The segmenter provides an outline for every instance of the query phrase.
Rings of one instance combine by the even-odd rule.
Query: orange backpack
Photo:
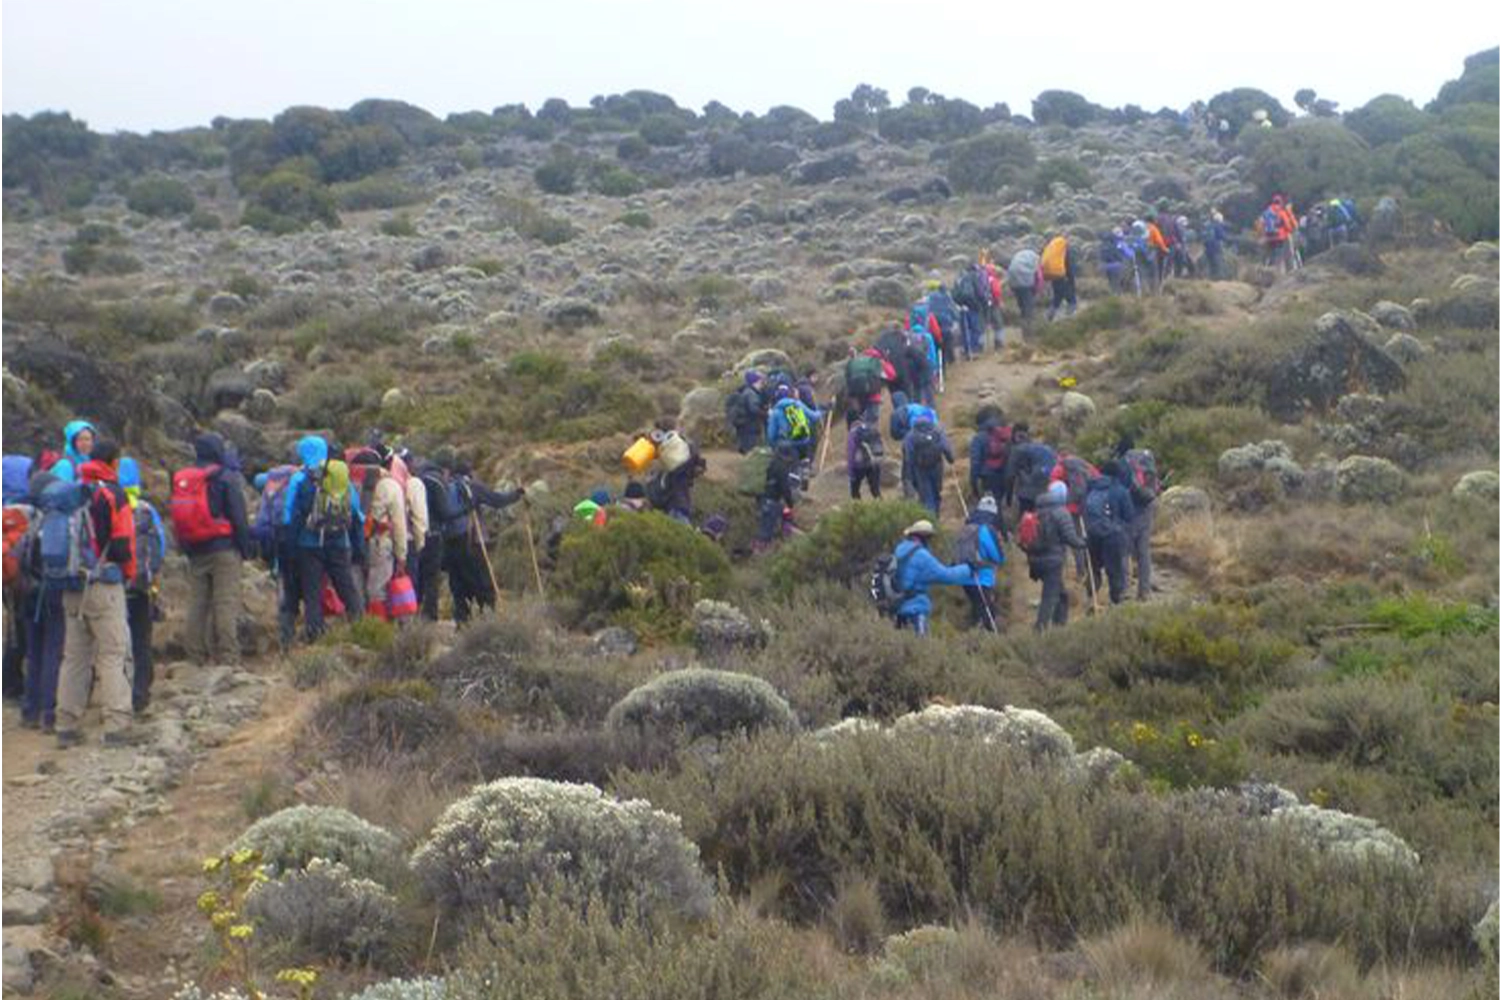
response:
[[[1067,242],[1065,237],[1057,236],[1052,239],[1043,250],[1041,258],[1041,270],[1043,278],[1050,281],[1065,278],[1067,273],[1066,260]]]
[[[3,508],[3,585],[8,591],[23,582],[22,561],[25,538],[29,538],[34,510],[26,505],[10,505]]]

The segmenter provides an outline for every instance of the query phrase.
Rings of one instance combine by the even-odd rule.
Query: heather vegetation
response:
[[[692,110],[650,90],[438,116],[391,99],[145,136],[97,134],[65,113],[5,117],[5,450],[36,453],[77,413],[108,427],[148,469],[144,490],[165,509],[167,476],[199,428],[229,439],[250,474],[285,462],[304,433],[358,445],[373,428],[425,459],[447,449],[485,483],[526,487],[526,503],[473,514],[498,602],[465,623],[358,621],[276,656],[275,578],[247,567],[244,643],[258,681],[207,675],[204,699],[252,683],[269,691],[263,717],[221,725],[184,713],[179,761],[217,745],[216,767],[253,752],[261,771],[191,772],[180,795],[228,796],[231,807],[202,813],[219,866],[163,848],[148,869],[166,900],[149,916],[103,913],[86,879],[62,914],[68,961],[34,968],[66,989],[90,962],[127,964],[154,995],[243,997],[285,972],[270,997],[448,998],[1111,997],[1491,997],[1500,791],[1496,216],[1496,51],[1477,54],[1425,109],[1393,94],[1349,110],[1306,90],[1290,109],[1253,87],[1205,96],[1190,109],[1107,108],[1064,88],[1041,91],[1025,114],[913,88],[902,101],[862,83],[824,121],[798,108]],[[761,487],[725,424],[726,400],[752,370],[812,373],[820,401],[841,392],[847,356],[982,249],[1003,264],[1057,231],[1080,248],[1079,312],[1048,323],[1004,294],[1007,346],[950,368],[936,406],[958,453],[938,516],[901,492],[899,446],[887,443],[882,499],[849,501],[842,410],[816,429],[832,444],[774,546],[760,541]],[[1014,539],[995,583],[1002,635],[969,626],[962,591],[934,588],[931,636],[896,630],[871,606],[871,567],[920,519],[934,519],[933,552],[951,562],[969,509],[967,436],[994,406],[1058,448],[1100,463],[1123,436],[1153,451],[1165,479],[1155,514],[1160,591],[1115,607],[1094,604],[1066,566],[1075,612],[1067,627],[1031,630],[1039,590]],[[1094,253],[1101,232],[1160,210],[1199,222],[1223,212],[1228,273],[1112,296]],[[681,428],[708,464],[692,495],[692,523],[619,505],[622,453],[657,421]],[[1367,223],[1356,241],[1318,248],[1291,274],[1264,266],[1252,225],[1273,193],[1307,206],[1351,196]],[[188,801],[132,820],[166,832]],[[146,996],[95,975],[82,995]],[[174,660],[181,650],[179,599],[162,629]],[[170,596],[186,569],[174,553],[165,572]],[[207,923],[177,951],[159,942]]]

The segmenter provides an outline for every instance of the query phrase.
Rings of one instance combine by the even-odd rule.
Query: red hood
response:
[[[117,482],[118,478],[116,469],[112,466],[102,462],[92,460],[83,464],[79,470],[80,480],[86,483],[107,482]]]

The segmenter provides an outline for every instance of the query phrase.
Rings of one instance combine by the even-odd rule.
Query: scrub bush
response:
[[[480,786],[445,810],[428,839],[415,850],[410,862],[431,895],[451,914],[471,919],[493,912],[525,913],[537,888],[550,883],[554,893],[581,904],[594,900],[615,920],[630,914],[705,916],[712,898],[712,887],[699,867],[697,848],[682,835],[680,820],[640,800],[616,801],[590,785],[572,785],[531,778],[505,778]]]
[[[828,581],[862,589],[867,584],[875,559],[892,551],[902,537],[902,532],[915,521],[930,518],[930,512],[916,502],[904,500],[880,500],[871,502],[849,503],[822,514],[813,530],[795,538],[780,547],[773,558],[770,573],[777,593],[792,595],[800,587],[820,581]]]
[[[351,997],[350,1000],[447,1000],[450,996],[446,980],[439,978],[418,978],[416,979],[393,979],[378,983]]]
[[[166,217],[191,214],[197,205],[195,199],[187,184],[179,180],[160,175],[153,175],[137,182],[130,187],[127,197],[127,206],[133,211],[153,217]]]
[[[304,868],[253,888],[246,899],[245,911],[261,933],[290,947],[297,959],[310,956],[343,960],[367,960],[384,955],[398,920],[397,902],[390,892],[374,881],[355,877],[345,865],[315,857]]]
[[[753,732],[763,728],[794,729],[795,721],[790,707],[771,685],[757,677],[722,671],[695,668],[663,674],[631,691],[610,710],[606,724],[617,729],[682,730],[690,738],[719,737],[736,732]]]
[[[992,132],[956,143],[951,149],[947,172],[948,180],[956,191],[986,194],[998,191],[1001,187],[1021,182],[1035,164],[1036,154],[1033,146],[1023,134],[1007,132]]]
[[[247,848],[260,852],[262,860],[272,871],[284,874],[305,869],[315,859],[340,863],[352,878],[384,878],[400,864],[399,843],[395,836],[345,810],[332,807],[299,805],[276,812],[254,823],[231,846],[231,851]]]

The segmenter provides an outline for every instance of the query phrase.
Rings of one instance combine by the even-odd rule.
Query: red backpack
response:
[[[1023,550],[1030,553],[1040,546],[1042,531],[1041,521],[1036,511],[1032,510],[1023,514],[1018,525],[1017,534],[1018,543]]]
[[[6,505],[3,510],[3,585],[7,592],[24,581],[23,566],[26,544],[31,534],[31,527],[35,517],[35,509],[28,505]]]
[[[1012,441],[1012,428],[1008,426],[994,426],[989,429],[987,437],[982,465],[984,470],[990,472],[998,472],[1004,469],[1008,462]]]
[[[180,545],[196,545],[233,536],[233,526],[227,519],[213,517],[210,509],[208,493],[212,479],[222,470],[217,464],[204,467],[187,467],[173,474],[168,510],[176,538]]]

